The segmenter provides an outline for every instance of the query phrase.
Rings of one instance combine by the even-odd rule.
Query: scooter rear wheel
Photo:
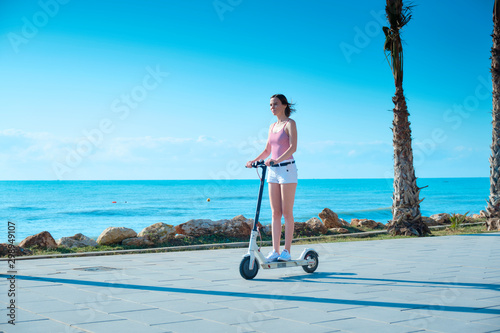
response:
[[[304,259],[310,260],[310,259],[314,260],[314,264],[313,264],[302,266],[305,272],[309,273],[313,273],[317,268],[319,264],[319,261],[317,253],[314,251],[308,251],[304,257]]]
[[[248,279],[253,279],[257,274],[259,269],[258,264],[255,260],[253,268],[251,271],[249,268],[250,260],[250,256],[245,256],[242,260],[240,264],[240,268],[239,268],[241,276],[245,279],[250,280]]]

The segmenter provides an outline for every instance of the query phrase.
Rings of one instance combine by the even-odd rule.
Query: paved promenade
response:
[[[1,261],[0,332],[122,332],[215,332],[309,332],[395,332],[500,332],[500,233],[477,235],[348,242],[312,245],[319,253],[320,266],[314,274],[307,274],[300,268],[260,270],[255,279],[247,281],[240,277],[238,267],[245,249],[232,249],[51,259],[17,260],[16,297],[8,297],[9,282],[6,278],[7,262]],[[16,302],[15,326],[8,324],[8,304],[12,298]],[[291,256],[297,256],[305,246],[294,245]]]

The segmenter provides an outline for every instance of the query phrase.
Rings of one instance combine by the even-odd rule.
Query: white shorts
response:
[[[270,183],[286,184],[289,183],[297,183],[298,181],[297,168],[296,163],[292,163],[284,166],[270,167],[267,168],[268,172],[267,178],[267,182]],[[286,160],[280,163],[290,162],[294,160]]]

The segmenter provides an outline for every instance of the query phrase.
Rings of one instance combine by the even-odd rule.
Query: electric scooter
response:
[[[248,280],[253,278],[257,275],[259,268],[266,269],[293,267],[302,267],[306,273],[312,273],[317,269],[319,262],[318,257],[318,253],[313,249],[308,248],[304,249],[298,259],[286,261],[267,261],[265,257],[261,252],[259,247],[257,244],[257,238],[259,234],[258,225],[261,204],[264,185],[267,167],[262,159],[253,163],[252,168],[262,168],[262,174],[259,191],[255,217],[249,243],[248,252],[244,255],[240,265],[240,273],[243,278]]]

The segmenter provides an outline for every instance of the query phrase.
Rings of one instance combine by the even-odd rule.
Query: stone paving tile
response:
[[[303,308],[297,307],[292,308],[273,309],[265,313],[274,317],[292,320],[301,322],[307,324],[315,324],[321,322],[333,320],[338,320],[350,317],[348,314],[347,316],[343,313],[335,313],[323,311],[313,310],[307,310]]]
[[[408,313],[413,316],[424,316],[422,317],[430,316],[446,318],[451,319],[457,319],[466,322],[472,322],[476,320],[481,320],[489,318],[495,317],[495,314],[487,313],[479,313],[473,310],[466,312],[444,311],[430,309],[419,309],[403,311]]]
[[[313,325],[295,321],[286,319],[275,319],[277,320],[254,321],[247,322],[247,326],[242,326],[260,332],[266,332],[273,333],[286,331],[288,333],[302,333],[306,332],[317,333],[322,333],[327,332],[332,330],[330,328],[318,325]]]
[[[28,311],[36,313],[43,314],[48,312],[61,311],[74,310],[74,311],[85,308],[84,306],[71,304],[66,302],[62,302],[58,300],[48,300],[46,301],[34,302],[19,304],[18,305],[19,308]]]
[[[10,325],[0,324],[0,330],[4,330],[5,333],[33,333],[48,332],[81,333],[87,333],[89,332],[61,323],[48,320],[43,321],[29,322],[22,322],[18,323],[14,326]]]
[[[120,313],[126,311],[132,311],[152,309],[156,308],[156,307],[148,305],[117,299],[114,300],[101,302],[83,303],[78,304],[93,309],[110,314]]]
[[[405,321],[400,321],[392,323],[403,326],[411,327],[415,329],[422,329],[440,332],[483,333],[490,332],[494,327],[477,323],[473,323],[469,322],[465,323],[463,321],[446,318],[438,317],[429,317],[427,318],[413,319]]]
[[[295,306],[295,304],[288,302],[283,302],[280,300],[264,299],[260,299],[238,298],[240,299],[228,300],[223,302],[211,303],[226,307],[232,309],[248,311],[256,313],[264,311],[268,311],[270,309],[282,309],[289,308]]]
[[[19,304],[24,304],[23,296],[27,293],[26,298],[31,299],[37,299],[42,300],[45,298],[46,300],[53,299],[65,301],[69,303],[76,303],[88,301],[95,300],[98,294],[90,290],[86,291],[81,290],[73,287],[64,285],[61,285],[56,287],[45,289],[26,290],[19,293]]]
[[[500,315],[497,316],[485,317],[484,318],[471,320],[471,322],[479,323],[485,325],[490,325],[495,327],[496,328],[500,329]]]
[[[147,310],[142,310],[122,312],[114,314],[116,317],[138,322],[143,324],[152,326],[166,324],[174,322],[185,321],[189,321],[198,320],[197,316],[192,316],[188,314],[181,314],[171,311],[163,309],[149,309]]]
[[[202,302],[198,302],[190,300],[177,300],[173,302],[169,301],[164,301],[152,302],[148,303],[149,306],[167,310],[183,314],[187,314],[200,311],[217,310],[227,308],[223,305],[216,304],[210,304]]]
[[[211,320],[217,322],[235,326],[244,326],[250,322],[253,322],[278,319],[277,317],[273,317],[271,313],[258,313],[242,310],[232,309],[226,308],[224,309],[203,311],[190,313],[189,316],[193,317],[207,320]]]
[[[418,313],[418,314],[408,312],[395,309],[389,309],[381,307],[370,307],[372,306],[359,309],[355,309],[347,311],[343,311],[344,315],[350,315],[355,316],[359,318],[364,319],[387,323],[389,324],[393,322],[407,320],[415,318],[424,318],[431,317],[431,315],[423,313],[422,314]]]
[[[85,309],[74,310],[60,311],[54,311],[41,314],[48,319],[72,325],[79,324],[96,322],[100,321],[115,320],[121,320],[122,318],[99,311],[92,309]]]
[[[346,318],[348,319],[340,320],[328,321],[321,323],[315,324],[331,329],[336,329],[341,330],[347,332],[373,332],[396,333],[407,333],[415,330],[415,329],[397,325],[388,324],[370,320],[358,318]]]
[[[166,324],[157,325],[151,327],[162,329],[162,332],[169,331],[180,333],[190,333],[195,332],[212,333],[231,332],[233,331],[231,326],[225,324],[199,319],[194,319],[196,320],[188,321],[174,322]],[[236,332],[235,328],[233,332]]]
[[[40,289],[36,288],[38,289],[33,290],[26,288],[19,288],[17,289],[16,298],[16,303],[19,304],[23,304],[33,302],[42,302],[50,300],[56,300],[58,299],[47,295],[46,294],[46,293],[50,294],[50,289],[43,293],[40,293]]]
[[[118,332],[123,333],[134,333],[143,332],[162,333],[166,331],[159,327],[146,325],[136,322],[129,320],[113,320],[111,321],[104,321],[89,323],[79,324],[74,326],[75,328],[82,329],[86,330],[87,332],[100,333]]]
[[[143,303],[145,304],[158,301],[177,300],[182,299],[175,296],[170,296],[170,294],[166,292],[157,292],[148,291],[144,292],[125,294],[113,294],[113,298],[116,299],[124,300],[139,303]]]
[[[27,311],[18,308],[16,309],[15,318],[15,323],[24,322],[39,321],[44,320],[48,320],[46,316],[31,312]],[[12,318],[7,316],[7,309],[3,309],[0,313],[1,319],[0,324],[5,324],[9,320],[14,319]],[[10,325],[9,323],[8,326]]]

